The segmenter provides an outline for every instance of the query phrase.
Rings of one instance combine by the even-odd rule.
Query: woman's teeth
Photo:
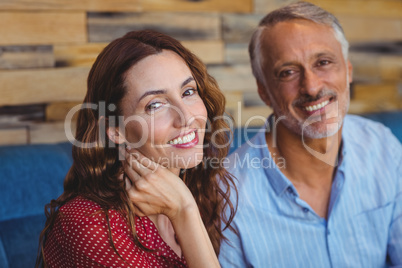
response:
[[[327,100],[323,102],[316,105],[308,106],[304,107],[304,109],[311,112],[311,111],[315,111],[320,109],[326,106],[329,102],[329,100]]]
[[[190,142],[195,139],[195,131],[192,132],[182,137],[180,137],[176,139],[169,141],[168,144],[184,144]]]

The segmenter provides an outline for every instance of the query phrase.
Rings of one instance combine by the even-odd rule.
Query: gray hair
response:
[[[346,60],[348,56],[348,51],[349,45],[344,33],[343,29],[338,20],[334,15],[315,5],[307,2],[300,1],[272,11],[261,20],[258,27],[252,36],[249,46],[249,53],[253,75],[254,75],[258,82],[265,84],[264,77],[262,72],[261,39],[263,33],[265,29],[280,22],[293,20],[296,19],[303,19],[312,21],[318,24],[329,26],[333,29],[335,38],[340,42],[343,56]]]

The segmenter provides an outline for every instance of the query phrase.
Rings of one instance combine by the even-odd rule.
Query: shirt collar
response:
[[[284,194],[287,189],[290,188],[292,192],[298,195],[297,191],[289,179],[284,175],[276,164],[271,155],[269,151],[268,146],[265,146],[261,151],[261,157],[269,157],[271,162],[269,167],[275,170],[275,172],[268,172],[268,170],[265,170],[268,179],[276,193],[276,194],[280,196]],[[261,132],[258,138],[259,139],[258,144],[266,144],[265,133],[271,130],[275,117],[272,113],[268,118],[265,124],[261,130]],[[338,172],[343,172],[345,168],[345,164],[346,148],[343,137],[342,135],[342,140],[339,151],[337,169]]]
[[[261,159],[268,158],[269,160],[268,166],[264,168],[266,174],[269,181],[277,195],[281,195],[285,192],[287,188],[292,187],[293,189],[292,183],[282,173],[272,157],[268,148],[266,141],[265,133],[271,131],[273,123],[275,119],[274,115],[272,113],[268,118],[264,126],[260,129],[260,133],[258,133],[258,137],[255,141],[255,144],[261,146],[260,155]],[[293,190],[296,192],[294,188]]]

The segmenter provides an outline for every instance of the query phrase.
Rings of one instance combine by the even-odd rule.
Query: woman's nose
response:
[[[174,127],[179,128],[187,127],[191,125],[191,124],[194,120],[194,115],[192,111],[191,106],[182,103],[173,107],[172,114],[173,112],[174,120]]]

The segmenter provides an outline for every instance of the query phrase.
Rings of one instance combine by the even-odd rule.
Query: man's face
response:
[[[307,20],[298,20],[279,23],[265,30],[261,37],[262,72],[265,80],[264,84],[258,84],[259,93],[264,102],[272,107],[277,118],[282,117],[280,122],[293,133],[315,139],[333,135],[338,132],[349,105],[349,85],[352,69],[350,62],[345,60],[342,53],[341,45],[335,37],[334,32],[331,27],[317,24]]]

